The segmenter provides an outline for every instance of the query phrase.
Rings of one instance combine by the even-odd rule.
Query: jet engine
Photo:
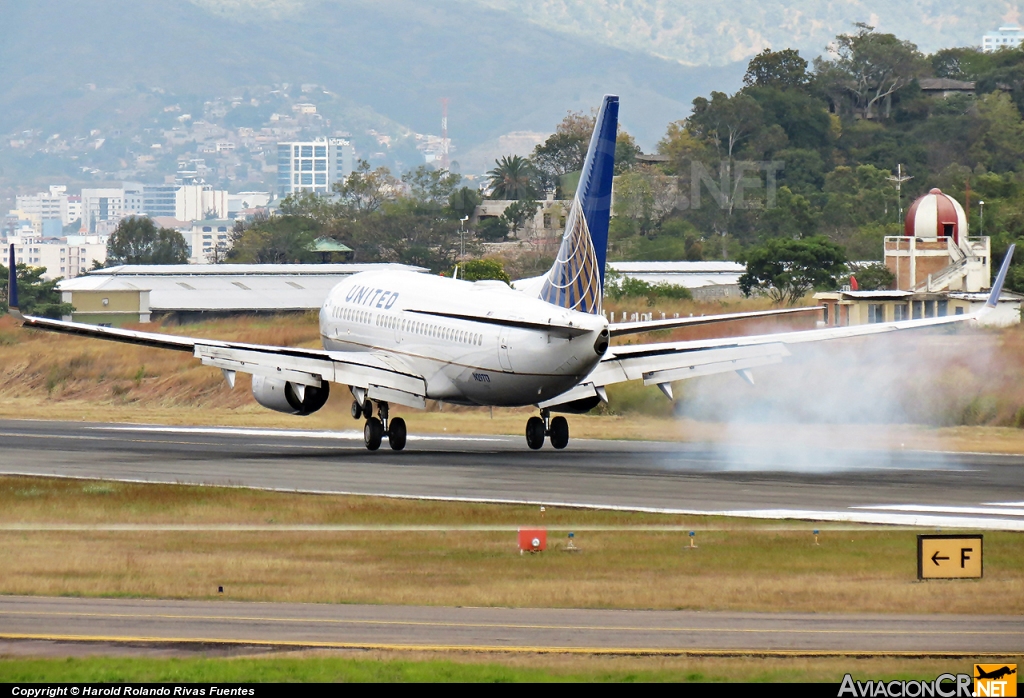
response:
[[[260,405],[273,410],[285,413],[305,416],[317,411],[325,405],[329,396],[329,385],[328,381],[323,381],[320,387],[309,386],[272,378],[255,375],[252,378],[252,390],[254,398]]]

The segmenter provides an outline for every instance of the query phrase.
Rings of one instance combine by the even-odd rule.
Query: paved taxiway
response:
[[[143,426],[36,421],[0,420],[0,472],[160,482],[234,485],[290,490],[559,504],[802,519],[1011,530],[1024,530],[1024,456],[900,451],[865,451],[775,452],[679,443],[574,440],[565,451],[529,451],[521,437],[482,437],[410,436],[406,452],[366,452],[359,433]]]
[[[157,600],[0,597],[0,639],[31,639],[131,643],[240,644],[258,646],[393,649],[462,649],[512,651],[732,654],[759,652],[796,655],[853,654],[977,655],[987,653],[1015,654],[1024,650],[1024,627],[1018,618],[975,616],[856,616],[812,614],[775,614],[549,609],[466,608],[173,601]]]

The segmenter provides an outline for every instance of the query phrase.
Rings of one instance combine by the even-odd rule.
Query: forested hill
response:
[[[1024,51],[1017,49],[985,54],[973,49],[945,49],[926,56],[900,37],[863,28],[837,38],[837,55],[810,63],[793,50],[766,51],[750,61],[742,90],[731,94],[715,91],[696,99],[689,117],[669,125],[658,149],[668,160],[657,168],[636,167],[619,179],[613,237],[617,256],[652,259],[741,257],[770,241],[826,237],[843,247],[849,260],[881,259],[883,236],[900,234],[905,211],[914,198],[936,186],[966,206],[970,187],[969,219],[971,235],[992,235],[994,256],[1001,256],[1011,241],[1024,241]],[[1011,285],[1024,291],[1024,265],[1020,267]],[[906,178],[899,190],[894,182],[899,172]]]

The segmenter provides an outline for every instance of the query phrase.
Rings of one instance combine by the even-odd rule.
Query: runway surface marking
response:
[[[391,626],[536,630],[604,631],[688,633],[713,631],[718,632],[744,634],[758,634],[839,635],[887,635],[898,636],[921,635],[944,636],[976,635],[983,636],[999,635],[1024,637],[1024,631],[972,630],[895,630],[873,628],[868,630],[848,629],[786,629],[781,631],[777,628],[680,627],[559,624],[491,623],[361,619],[338,619],[295,617],[275,617],[187,614],[72,612],[66,611],[14,611],[0,610],[0,616],[12,616],[86,618],[190,620],[278,623],[305,623],[337,625]]]
[[[930,527],[1014,531],[1024,531],[1024,520],[926,515],[898,514],[887,514],[855,511],[861,507],[851,507],[852,512],[785,509],[732,510],[713,512],[687,512],[746,518],[787,519],[804,519],[814,521],[834,521],[876,524],[890,524],[915,527]]]
[[[890,504],[888,505],[865,505],[850,507],[854,509],[862,509],[896,511],[940,513],[974,514],[1012,516],[1024,516],[1024,508],[1016,508],[1000,507],[995,509],[982,507],[954,506],[911,504]]]
[[[392,651],[507,653],[523,654],[634,655],[706,657],[740,657],[747,656],[770,657],[889,657],[957,659],[974,657],[983,658],[1002,658],[1015,655],[1019,652],[989,652],[929,650],[914,651],[900,650],[812,650],[729,649],[545,646],[428,644],[405,644],[358,642],[286,641],[246,640],[202,637],[174,638],[135,636],[0,633],[0,640],[44,640],[60,642],[84,642],[160,644],[193,644],[325,649],[350,649]]]
[[[350,430],[338,431],[304,431],[272,429],[221,427],[187,427],[143,426],[90,426],[86,429],[109,431],[167,433],[275,437],[321,439],[355,440],[363,441],[363,431]],[[408,434],[408,441],[461,441],[484,442],[500,442],[506,439],[483,436],[436,435]]]
[[[1024,507],[1024,501],[1020,501],[1018,502],[988,502],[982,503],[986,506],[1003,507]]]

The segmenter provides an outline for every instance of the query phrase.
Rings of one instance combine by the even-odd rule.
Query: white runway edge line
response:
[[[105,478],[33,472],[5,472],[6,475],[99,481],[112,481],[142,484],[159,484],[185,486],[210,486],[303,494],[312,494],[346,496],[369,496],[408,500],[561,507],[573,509],[615,511],[678,515],[709,516],[781,520],[823,521],[917,528],[921,527],[1013,531],[1024,531],[1024,520],[963,518],[948,516],[915,516],[904,514],[885,514],[862,511],[825,511],[776,509],[754,510],[705,510],[613,505],[549,500],[528,500],[434,496],[356,491],[323,490],[267,487],[227,484],[190,482],[179,480],[150,480],[135,478]]]
[[[937,505],[896,504],[892,505],[865,505],[850,507],[856,509],[912,512],[984,515],[1011,516],[1024,516],[1024,508],[1010,508],[1006,507],[988,508],[984,506],[976,507],[971,506]]]
[[[1024,501],[1020,501],[1018,502],[988,502],[982,503],[986,506],[999,507],[1024,507]]]
[[[324,439],[363,440],[363,432],[354,430],[338,431],[308,431],[221,427],[175,427],[153,426],[88,426],[89,430],[108,431],[196,434],[242,436],[255,436],[297,438]],[[410,435],[406,438],[411,441],[435,441],[442,440],[476,442],[499,442],[505,439],[474,436],[442,435]]]

